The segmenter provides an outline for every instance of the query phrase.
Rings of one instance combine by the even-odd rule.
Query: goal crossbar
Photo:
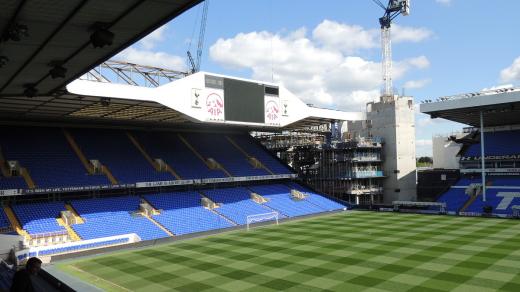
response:
[[[247,229],[248,231],[250,228],[250,224],[266,221],[272,220],[276,220],[275,221],[278,226],[279,220],[279,213],[277,212],[270,212],[268,213],[263,213],[259,214],[249,215],[246,217]]]

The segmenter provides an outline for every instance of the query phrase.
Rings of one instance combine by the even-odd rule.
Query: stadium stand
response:
[[[287,186],[280,184],[272,184],[270,185],[265,185],[251,186],[250,189],[255,192],[265,197],[269,201],[264,204],[272,209],[279,211],[283,215],[290,217],[302,216],[327,211],[305,200],[295,200],[291,198],[290,190]]]
[[[151,216],[159,223],[176,235],[180,235],[224,228],[233,226],[230,222],[209,210],[205,209],[201,204],[201,194],[191,191],[185,191],[183,192],[176,192],[148,195],[144,196],[145,200],[157,209],[160,210],[160,214]]]
[[[272,156],[266,149],[264,149],[254,141],[252,137],[248,135],[230,135],[234,142],[238,144],[245,151],[252,156],[258,159],[265,166],[275,174],[292,174],[293,172],[285,165]]]
[[[341,210],[345,208],[346,208],[346,206],[329,199],[318,194],[313,192],[307,188],[298,184],[293,182],[290,182],[286,184],[291,188],[307,194],[306,200],[315,205],[325,210],[331,211],[336,210]]]
[[[215,209],[215,211],[225,216],[238,224],[243,225],[247,224],[247,216],[272,212],[273,211],[255,202],[251,198],[251,192],[245,188],[241,187],[235,188],[226,188],[207,190],[203,190],[204,194],[214,202],[221,204],[219,208]]]
[[[512,197],[510,201],[504,198],[509,193],[517,193],[519,192],[514,190],[508,189],[488,189],[486,193],[486,202],[483,202],[483,196],[478,196],[475,200],[466,210],[468,212],[482,213],[485,206],[492,206],[492,213],[499,215],[511,215],[512,211],[511,207],[514,205],[520,205],[520,196],[516,197]]]
[[[249,176],[270,175],[267,171],[259,168],[255,168],[248,162],[246,157],[228,141],[223,134],[188,133],[184,135],[191,145],[198,150],[203,157],[208,158],[213,158],[219,163],[233,176]]]
[[[119,183],[127,184],[125,183],[146,182],[174,180],[177,178],[167,172],[157,172],[146,160],[139,151],[132,143],[124,131],[100,129],[76,129],[71,131],[78,144],[88,159],[97,159],[108,168]]]
[[[3,208],[0,208],[0,232],[7,231],[11,230],[11,225],[9,220]]]
[[[23,189],[27,188],[27,184],[25,182],[22,177],[5,177],[0,174],[0,189],[6,190],[13,189]]]
[[[208,168],[206,164],[202,161],[181,141],[177,134],[168,132],[134,132],[138,140],[153,158],[161,158],[169,165],[184,179],[217,178],[226,177],[225,173],[220,170],[212,170]]]
[[[2,138],[0,141],[0,145],[6,160],[13,160],[17,161],[24,167],[28,169],[33,180],[38,188],[71,187],[78,186],[101,185],[106,185],[110,183],[104,175],[89,175],[79,159],[71,149],[61,129],[57,128],[31,127],[0,127],[0,134]],[[16,178],[4,178],[0,179],[1,187],[14,188],[28,188],[22,178],[18,177]],[[27,142],[29,137],[31,142]],[[5,183],[10,183],[6,187]]]
[[[469,196],[465,193],[465,189],[463,188],[450,188],[450,189],[439,197],[437,201],[441,203],[446,203],[447,208],[445,209],[449,212],[458,212],[464,205],[468,200]]]
[[[77,212],[85,221],[86,223],[71,225],[75,232],[83,239],[94,239],[96,238],[135,233],[143,240],[150,240],[169,236],[166,233],[147,218],[135,213],[139,210],[140,197],[134,196],[125,196],[123,197],[115,197],[95,199],[77,200],[71,201],[71,204]]]
[[[520,151],[518,147],[520,143],[520,130],[516,130],[512,131],[484,132],[485,151],[486,155],[514,155],[519,154]],[[476,143],[469,146],[465,152],[463,156],[467,157],[474,156],[480,157],[481,153],[481,149],[480,143]]]
[[[60,216],[60,211],[66,210],[63,202],[37,202],[39,203],[17,204],[11,206],[17,218],[23,229],[25,229],[31,236],[45,234],[51,234],[55,235],[60,234],[67,234],[66,229],[62,226],[59,225],[56,219]]]

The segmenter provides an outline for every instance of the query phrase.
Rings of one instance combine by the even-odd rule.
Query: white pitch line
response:
[[[124,290],[127,291],[133,291],[110,281],[103,278],[97,276],[93,274],[88,272],[81,269],[76,266],[72,265],[70,265],[70,267],[82,273],[85,273],[93,277],[97,280],[101,280],[106,282],[109,283],[109,284]]]

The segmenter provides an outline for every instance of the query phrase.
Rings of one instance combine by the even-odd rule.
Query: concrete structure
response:
[[[366,111],[367,119],[364,121],[354,121],[348,123],[348,130],[353,137],[370,137],[377,136],[382,137],[384,141],[383,154],[383,171],[387,178],[383,182],[384,195],[383,196],[384,203],[390,203],[396,200],[416,200],[416,163],[415,140],[415,129],[414,106],[412,97],[396,97],[393,99],[385,99],[378,102],[374,102],[368,103]]]
[[[459,169],[459,158],[457,155],[461,148],[461,144],[456,143],[448,140],[449,137],[446,135],[437,135],[432,137],[433,159],[433,168],[446,169]],[[457,139],[462,137],[465,135],[462,133],[455,133],[451,135],[457,137]]]

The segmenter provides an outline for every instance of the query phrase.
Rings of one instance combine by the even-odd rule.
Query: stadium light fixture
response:
[[[35,86],[35,84],[25,84],[24,87],[25,87],[24,94],[27,97],[31,98],[37,96],[38,92],[38,91]]]
[[[9,61],[9,60],[10,59],[5,56],[0,56],[0,68],[4,67],[5,66],[6,66]]]
[[[93,31],[90,37],[91,42],[94,48],[101,48],[105,46],[109,46],[113,44],[113,39],[114,41],[115,34],[109,30],[108,29],[108,24],[106,23],[96,22],[91,28],[92,32]]]
[[[67,70],[67,69],[62,66],[64,62],[60,61],[54,61],[49,64],[50,67],[51,65],[52,69],[49,70],[50,75],[52,79],[63,78],[65,78]]]
[[[18,42],[19,41],[24,37],[28,37],[28,29],[27,25],[22,24],[15,22],[8,28],[2,36],[2,41],[14,41]]]

